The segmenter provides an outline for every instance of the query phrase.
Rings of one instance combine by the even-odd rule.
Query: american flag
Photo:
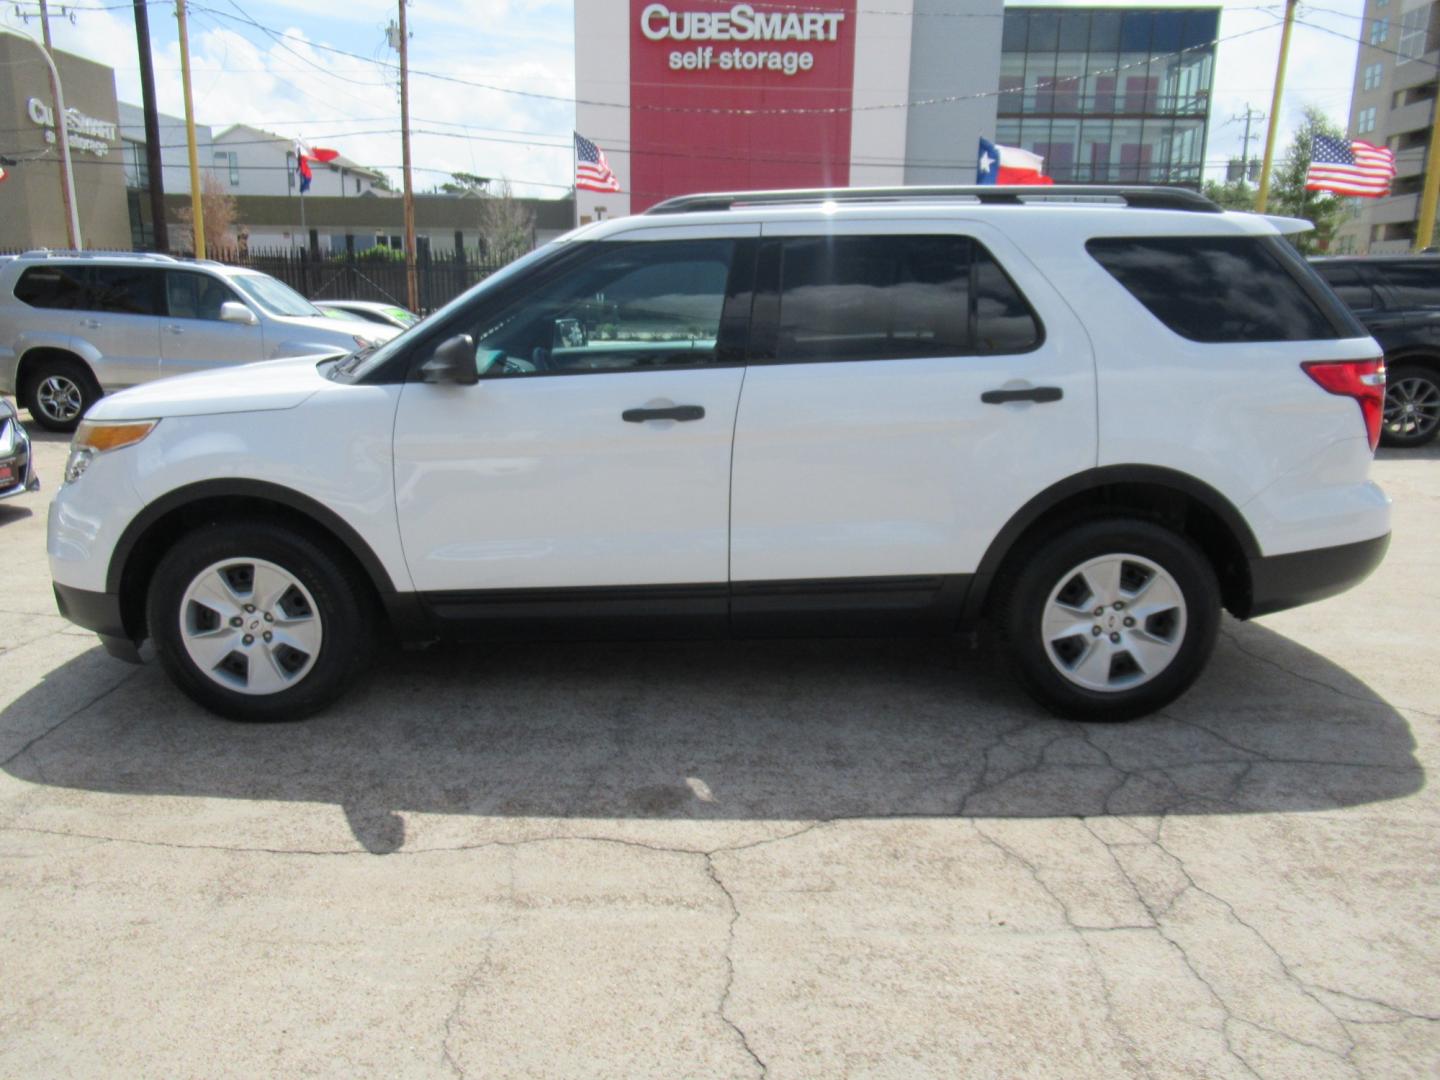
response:
[[[576,188],[601,192],[617,192],[621,190],[619,182],[612,172],[603,152],[597,145],[576,133],[574,137],[576,162]]]
[[[1347,196],[1380,197],[1389,194],[1391,181],[1396,175],[1395,158],[1391,150],[1358,140],[1352,141],[1317,134],[1312,141],[1312,160],[1306,175],[1306,190],[1325,191]]]

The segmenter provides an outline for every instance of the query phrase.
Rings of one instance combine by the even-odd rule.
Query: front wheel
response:
[[[1381,440],[1386,447],[1413,448],[1429,443],[1440,431],[1440,377],[1433,368],[1397,365],[1388,373]]]
[[[308,536],[282,525],[231,523],[211,525],[187,535],[161,559],[150,584],[147,609],[149,628],[162,664],[175,683],[196,702],[221,715],[243,721],[298,720],[333,702],[362,673],[373,646],[373,615],[366,585],[349,565],[338,562]]]
[[[1187,539],[1152,522],[1114,517],[1075,526],[1024,554],[1001,585],[1000,619],[1020,681],[1041,704],[1067,718],[1115,721],[1132,719],[1160,709],[1184,692],[1200,674],[1213,649],[1219,625],[1220,589],[1209,560]]]
[[[53,432],[70,432],[75,430],[83,416],[100,396],[100,390],[89,370],[82,361],[65,357],[58,357],[41,361],[28,376],[21,396],[31,416],[42,427]]]

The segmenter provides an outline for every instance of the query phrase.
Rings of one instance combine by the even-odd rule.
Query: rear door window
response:
[[[1403,309],[1431,309],[1440,308],[1440,259],[1433,263],[1399,263],[1392,265],[1381,263],[1374,264],[1374,270],[1384,283],[1389,286],[1394,296],[1394,306]]]
[[[110,313],[153,316],[159,314],[159,295],[162,271],[148,267],[112,266],[95,266],[88,270],[89,295],[88,310]]]
[[[1322,309],[1323,291],[1302,278],[1303,262],[1280,238],[1247,236],[1189,236],[1185,237],[1139,237],[1092,239],[1086,249],[1115,279],[1169,329],[1187,339],[1205,343],[1263,342],[1334,339],[1365,331],[1347,325],[1354,317],[1340,311],[1333,299],[1327,301],[1337,312]]]
[[[32,308],[82,310],[86,304],[86,289],[82,276],[84,268],[65,266],[44,265],[32,267],[23,271],[14,288],[15,297]]]
[[[1347,263],[1317,263],[1312,265],[1319,276],[1327,282],[1345,304],[1353,311],[1368,311],[1380,307],[1374,286],[1366,279],[1355,265]]]
[[[777,362],[805,362],[898,359],[1027,351],[1038,343],[1041,334],[1034,313],[990,253],[970,237],[892,235],[802,237],[783,240],[778,322],[774,354]]]

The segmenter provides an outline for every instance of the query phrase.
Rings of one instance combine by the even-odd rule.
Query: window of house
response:
[[[1356,127],[1357,133],[1367,133],[1373,131],[1376,126],[1376,117],[1377,111],[1376,107],[1372,106],[1358,111]]]
[[[1425,51],[1431,4],[1426,4],[1405,12],[1402,17],[1397,48],[1399,55],[1396,61],[1397,65],[1419,58]]]
[[[1383,72],[1383,65],[1380,63],[1375,63],[1365,67],[1363,75],[1363,89],[1368,91],[1375,89],[1380,85]]]
[[[1383,17],[1372,21],[1368,38],[1370,45],[1380,45],[1387,39],[1388,35],[1389,22],[1388,18]]]

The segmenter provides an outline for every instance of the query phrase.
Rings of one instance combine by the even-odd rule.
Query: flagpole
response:
[[[1286,7],[1269,119],[1266,144],[1256,202],[1256,212],[1264,214],[1267,208],[1278,123],[1279,120],[1290,38],[1298,0],[1286,0]]]

